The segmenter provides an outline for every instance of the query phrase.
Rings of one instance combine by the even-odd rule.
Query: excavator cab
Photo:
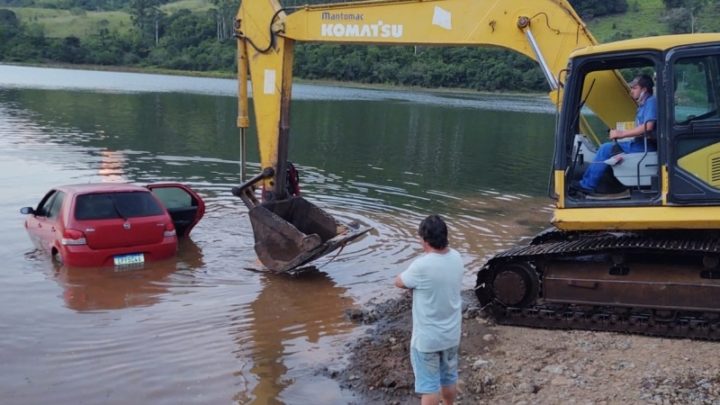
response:
[[[660,189],[660,167],[658,163],[657,138],[658,117],[640,124],[645,126],[641,136],[613,141],[608,139],[608,133],[611,129],[620,130],[630,130],[637,126],[636,115],[638,107],[630,96],[618,97],[619,92],[612,87],[625,86],[625,94],[629,93],[630,87],[625,84],[642,74],[656,81],[662,64],[658,54],[647,51],[641,51],[634,54],[627,53],[613,58],[606,55],[593,55],[573,61],[576,67],[570,79],[572,86],[567,93],[567,104],[571,112],[565,116],[567,123],[564,136],[567,173],[565,184],[572,186],[579,184],[588,171],[602,174],[598,183],[594,186],[592,194],[569,190],[568,206],[611,206],[619,204],[646,204],[659,196]],[[597,153],[600,145],[608,142],[612,143],[611,156],[598,157]],[[655,101],[665,92],[660,86],[655,86]],[[586,101],[594,97],[596,110],[586,105]],[[653,96],[652,92],[644,97]]]

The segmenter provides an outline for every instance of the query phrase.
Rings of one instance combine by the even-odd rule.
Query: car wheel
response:
[[[52,257],[54,261],[55,261],[59,264],[63,264],[63,260],[62,256],[58,250],[53,249],[52,253]]]

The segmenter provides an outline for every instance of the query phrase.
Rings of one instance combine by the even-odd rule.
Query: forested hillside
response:
[[[234,72],[236,62],[233,22],[238,0],[0,0],[0,62],[61,63],[171,69],[189,71]],[[479,48],[345,46],[310,44],[301,44],[296,47],[295,70],[297,77],[305,78],[430,87],[448,87],[495,91],[520,90],[542,90],[546,87],[542,75],[531,60],[506,50]],[[720,31],[720,2],[709,0],[570,0],[596,37],[602,41],[671,33]],[[282,4],[289,6],[308,3],[300,0],[285,0]]]

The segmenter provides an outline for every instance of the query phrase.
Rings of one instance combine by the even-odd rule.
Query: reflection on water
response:
[[[63,288],[63,298],[67,307],[77,311],[108,310],[139,306],[149,306],[158,302],[159,296],[168,291],[161,285],[155,284],[156,281],[162,281],[175,269],[167,268],[153,268],[140,270],[136,269],[92,269],[62,268],[57,271],[56,278]]]
[[[0,375],[2,403],[246,403],[305,403],[309,397],[317,403],[345,403],[349,395],[317,371],[328,365],[342,366],[346,343],[361,333],[342,316],[347,308],[398,294],[391,281],[420,251],[415,235],[419,221],[432,211],[444,215],[450,227],[452,245],[462,253],[468,269],[464,285],[473,286],[476,271],[488,256],[544,228],[552,212],[545,196],[552,146],[553,118],[539,100],[477,96],[457,97],[427,93],[404,93],[311,86],[300,87],[294,102],[290,154],[300,172],[304,196],[342,221],[370,226],[374,229],[335,257],[325,257],[314,264],[320,269],[295,279],[244,270],[258,267],[246,207],[229,192],[239,181],[239,146],[234,97],[204,79],[104,73],[99,78],[92,73],[0,66],[0,183],[7,189],[0,202],[0,251],[5,262],[0,277],[0,361],[5,372]],[[48,257],[35,251],[24,229],[19,207],[35,205],[48,189],[56,185],[101,181],[157,182],[176,181],[191,185],[206,201],[207,213],[173,259],[134,270],[55,268]],[[249,172],[259,171],[255,143],[249,142]],[[61,78],[62,86],[48,86],[45,77]],[[37,77],[38,87],[25,77]]]
[[[405,103],[354,101],[298,101],[293,104],[293,122],[289,155],[301,168],[302,183],[333,183],[340,175],[353,183],[361,196],[381,196],[385,200],[401,197],[426,198],[423,193],[430,189],[456,195],[486,189],[542,195],[547,191],[554,125],[552,115],[460,109],[444,106]],[[151,181],[159,177],[202,179],[213,179],[212,166],[190,164],[188,157],[206,160],[212,165],[219,162],[237,164],[240,146],[238,132],[235,127],[236,103],[233,98],[179,94],[100,94],[85,92],[27,90],[0,91],[0,101],[16,107],[7,111],[40,137],[19,136],[16,145],[24,149],[39,142],[54,144],[87,156],[72,166],[79,170],[87,169],[86,160],[103,161],[108,153],[124,153],[125,176],[130,180]],[[248,158],[252,163],[258,161],[255,134],[251,128],[248,143]],[[317,179],[317,169],[327,172],[331,177]],[[157,168],[157,158],[166,159],[165,165]],[[233,171],[233,181],[237,181],[237,165]],[[259,169],[250,166],[250,174]]]
[[[293,398],[293,392],[285,392],[293,383],[293,373],[288,373],[289,368],[286,363],[306,365],[332,359],[322,352],[321,339],[349,333],[354,326],[344,316],[345,309],[352,306],[352,300],[346,296],[346,288],[338,286],[324,273],[313,269],[295,277],[276,275],[262,275],[260,282],[260,293],[250,305],[250,313],[254,326],[250,334],[245,334],[243,328],[239,330],[238,344],[241,349],[237,354],[241,359],[249,354],[253,361],[249,372],[256,381],[250,393],[239,394],[238,400],[278,399],[278,402],[299,403],[303,398]],[[339,392],[315,391],[318,398],[337,399]],[[313,392],[312,387],[298,387],[307,392]],[[253,347],[248,351],[243,349],[249,346]]]
[[[129,182],[125,175],[124,168],[125,161],[126,159],[123,153],[118,151],[105,150],[100,152],[101,160],[99,170],[98,172],[103,182]]]
[[[168,289],[172,284],[168,277],[178,270],[178,264],[184,264],[183,268],[187,270],[202,268],[204,264],[202,251],[193,240],[185,239],[180,241],[179,246],[182,256],[176,260],[168,260],[157,262],[147,263],[143,265],[112,268],[84,268],[70,267],[62,265],[55,269],[54,277],[63,289],[62,296],[67,307],[76,311],[110,310],[141,306],[148,306],[158,303],[164,295],[168,294]]]

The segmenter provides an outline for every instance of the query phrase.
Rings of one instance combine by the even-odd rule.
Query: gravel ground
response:
[[[681,403],[704,404],[720,404],[720,343],[677,339],[669,339],[601,332],[545,330],[496,325],[477,308],[477,301],[471,291],[464,292],[463,337],[461,344],[459,395],[457,404],[503,403],[516,404],[617,404],[621,403],[674,404]],[[413,391],[413,378],[408,353],[411,329],[410,292],[400,298],[371,305],[367,308],[349,312],[348,316],[356,322],[371,325],[364,337],[349,346],[351,353],[348,369],[332,374],[343,386],[363,398],[362,403],[404,404],[420,402]]]

